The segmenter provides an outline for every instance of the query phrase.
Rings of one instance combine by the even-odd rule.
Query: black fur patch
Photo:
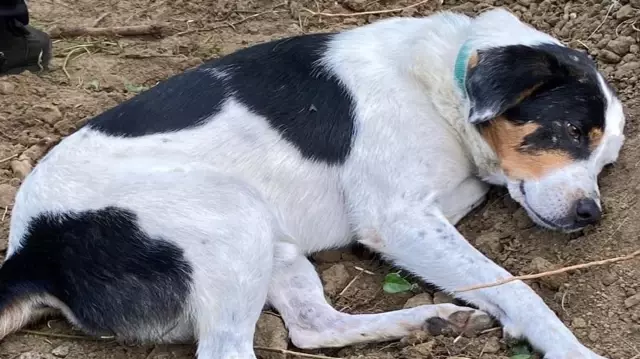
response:
[[[135,213],[119,208],[110,207],[103,209],[72,214],[41,215],[31,221],[28,233],[23,240],[23,247],[5,261],[0,270],[0,282],[6,295],[17,296],[30,293],[48,293],[67,305],[85,331],[97,335],[115,335],[135,338],[140,329],[147,333],[155,328],[158,338],[173,326],[174,322],[182,313],[190,288],[192,269],[184,257],[182,250],[173,244],[160,238],[150,238],[137,226]]]
[[[324,54],[332,34],[313,34],[282,39],[252,46],[204,64],[194,70],[172,77],[117,107],[106,112],[90,122],[91,127],[109,134],[130,137],[178,130],[202,124],[204,119],[219,112],[226,97],[231,96],[268,120],[269,124],[298,149],[305,158],[330,163],[342,163],[349,154],[354,134],[353,102],[348,92],[332,74],[318,62]],[[212,73],[225,74],[218,77]]]
[[[203,124],[207,118],[219,112],[225,97],[224,87],[221,81],[206,75],[196,69],[190,69],[183,73],[169,78],[153,87],[104,112],[87,122],[87,126],[91,128],[113,136],[135,137],[159,133],[171,132],[190,128]]]
[[[489,109],[497,109],[495,116],[502,116],[518,124],[534,123],[540,126],[538,130],[526,137],[520,150],[532,153],[548,150],[558,150],[567,153],[574,159],[586,159],[591,153],[589,133],[594,129],[604,132],[605,122],[606,99],[598,81],[596,64],[585,54],[576,50],[552,44],[544,44],[535,46],[515,45],[491,49],[479,53],[480,60],[478,65],[470,71],[467,87],[477,112]],[[570,129],[572,125],[578,129],[579,136],[572,136]]]

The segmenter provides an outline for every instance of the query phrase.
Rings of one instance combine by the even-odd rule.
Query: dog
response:
[[[603,167],[616,161],[624,141],[624,110],[616,94],[588,56],[529,26],[505,9],[494,9],[473,17],[445,11],[421,18],[391,18],[341,32],[302,35],[253,45],[176,75],[93,118],[51,149],[38,163],[19,188],[12,211],[7,257],[0,270],[0,339],[55,310],[89,335],[109,335],[125,340],[172,343],[196,341],[199,359],[256,358],[252,345],[256,322],[265,305],[276,308],[287,326],[292,344],[300,348],[341,347],[357,343],[396,340],[434,321],[464,330],[497,318],[508,335],[525,339],[548,359],[602,358],[582,344],[533,290],[521,281],[463,292],[458,289],[508,278],[512,275],[477,251],[455,228],[456,223],[484,201],[490,185],[502,185],[539,226],[568,233],[598,222],[602,214],[597,178]],[[318,275],[306,256],[318,251],[346,246],[358,242],[395,264],[478,308],[438,303],[378,314],[354,315],[338,312],[326,302]]]

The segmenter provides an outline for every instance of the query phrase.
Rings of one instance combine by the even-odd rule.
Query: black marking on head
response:
[[[330,163],[342,163],[350,152],[355,125],[353,115],[354,103],[349,93],[330,70],[319,63],[333,34],[315,34],[287,38],[251,46],[204,64],[197,68],[171,78],[142,93],[130,100],[106,112],[90,122],[91,127],[109,134],[129,137],[180,130],[202,124],[204,120],[218,113],[227,97],[232,97],[256,113],[265,117],[272,128],[297,148],[305,158]]]
[[[14,288],[24,287],[23,292],[35,292],[29,287],[34,287],[55,297],[68,306],[84,330],[96,335],[117,335],[126,338],[135,338],[141,331],[158,330],[158,338],[175,324],[175,320],[182,314],[190,288],[192,269],[179,247],[161,238],[151,238],[137,226],[135,213],[119,208],[109,207],[103,209],[72,214],[42,214],[31,221],[28,232],[23,241],[23,246],[5,262],[0,270],[0,278]]]
[[[479,52],[479,64],[471,69],[467,82],[467,88],[472,104],[471,118],[481,122],[500,116],[519,125],[534,124],[540,126],[537,130],[526,137],[520,147],[520,151],[532,153],[543,151],[560,151],[568,153],[572,159],[586,159],[599,141],[605,125],[606,98],[600,87],[596,64],[583,52],[555,44],[542,44],[533,46],[515,45],[491,49]]]
[[[554,44],[542,44],[534,46],[518,45],[513,45],[478,51],[478,61],[477,65],[469,69],[466,82],[466,86],[472,106],[470,118],[473,122],[478,123],[494,119],[521,102],[534,93],[552,89],[563,86],[568,86],[570,90],[584,98],[595,95],[604,98],[598,83],[596,65],[585,53],[566,47]],[[587,94],[583,93],[587,88]]]

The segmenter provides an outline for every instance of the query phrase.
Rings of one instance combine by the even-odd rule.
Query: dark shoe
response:
[[[17,74],[26,70],[37,73],[47,69],[51,58],[51,39],[47,34],[30,26],[25,26],[16,20],[11,19],[7,20],[0,20],[0,75],[13,74]]]

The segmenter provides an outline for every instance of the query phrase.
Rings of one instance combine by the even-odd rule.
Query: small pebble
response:
[[[335,264],[321,273],[321,277],[324,284],[324,289],[326,293],[330,296],[335,296],[341,292],[344,289],[351,279],[351,276],[347,270],[346,266],[342,264]]]
[[[61,357],[61,358],[65,357],[69,354],[70,350],[70,349],[69,345],[61,345],[54,349],[53,349],[51,353],[57,357]]]
[[[569,280],[569,276],[566,272],[544,277],[538,279],[539,282],[553,289],[557,289],[563,286],[563,284]],[[539,257],[535,257],[529,265],[528,270],[533,273],[539,273],[557,269],[557,267],[546,259]]]
[[[423,305],[429,305],[434,304],[434,301],[432,296],[428,293],[421,293],[409,299],[408,299],[403,308],[407,309],[408,308],[412,308]]]
[[[624,302],[624,304],[626,308],[630,308],[640,303],[640,293],[638,293],[627,298]]]
[[[611,51],[606,49],[603,49],[599,51],[598,56],[599,59],[606,63],[617,63],[621,60],[620,56]]]
[[[632,18],[634,15],[635,11],[631,5],[628,4],[623,6],[616,12],[616,19],[622,20],[626,20]]]
[[[498,337],[490,337],[484,346],[484,353],[493,354],[499,352],[501,349],[500,343]]]
[[[433,302],[434,304],[453,303],[455,299],[451,296],[448,294],[444,292],[435,292],[433,296]]]
[[[15,85],[9,82],[3,81],[1,82],[0,83],[0,94],[5,95],[9,95],[14,93],[15,91]]]
[[[10,163],[11,168],[14,173],[18,178],[23,179],[29,174],[32,169],[32,165],[28,161],[24,160],[15,160]]]
[[[288,332],[281,318],[267,313],[262,313],[256,325],[256,331],[254,337],[254,345],[268,347],[276,349],[288,349]],[[271,352],[261,352],[261,357],[265,359],[285,359],[287,358],[286,354]]]
[[[575,328],[583,328],[587,327],[587,323],[583,318],[577,317],[572,320],[572,327]]]

